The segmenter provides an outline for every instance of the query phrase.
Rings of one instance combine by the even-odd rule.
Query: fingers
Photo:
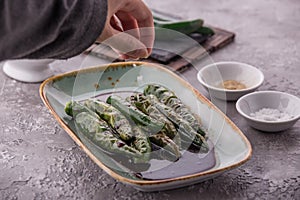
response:
[[[138,27],[140,28],[144,28],[146,29],[141,29],[140,32],[140,39],[143,44],[147,47],[148,53],[149,54],[151,54],[152,48],[154,41],[154,27],[152,14],[148,7],[140,0],[129,0],[130,3],[125,4],[125,6],[121,8],[120,7],[120,11],[127,13],[136,19]],[[144,27],[149,27],[147,28]]]
[[[117,30],[113,29],[112,30],[112,34],[111,32],[112,37],[110,37],[101,43],[108,45],[114,49],[120,54],[122,54],[124,59],[133,58],[135,59],[140,58],[144,58],[148,57],[148,52],[145,45],[138,39],[132,35],[136,34],[135,33],[131,33],[132,31],[134,32],[134,30],[130,30],[126,32],[121,32]]]
[[[152,14],[148,7],[140,0],[127,0],[127,2],[121,9],[120,7],[120,11],[122,11],[131,15],[136,19],[139,27],[153,27],[153,19]]]
[[[131,15],[125,12],[121,11],[120,11],[116,13],[116,17],[117,16],[119,20],[122,25],[123,29],[123,31],[131,30],[133,30],[129,32],[131,33],[130,34],[138,39],[140,39],[140,33],[138,28],[137,20]]]
[[[101,35],[98,39],[98,41],[103,42],[105,39],[105,43],[115,49],[120,53],[122,53],[124,58],[144,58],[148,57],[151,53],[154,41],[154,33],[152,13],[147,7],[141,0],[108,0],[108,19],[104,29]]]
[[[120,31],[124,31],[123,30],[122,24],[116,15],[113,15],[110,21],[110,25],[115,29]]]

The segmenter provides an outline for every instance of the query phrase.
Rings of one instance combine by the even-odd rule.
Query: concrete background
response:
[[[228,103],[226,113],[246,135],[252,144],[253,150],[253,156],[249,161],[240,167],[211,180],[187,187],[169,191],[148,193],[144,193],[116,181],[94,164],[60,127],[43,104],[38,94],[39,84],[27,84],[15,81],[5,76],[1,70],[0,78],[0,199],[146,199],[163,199],[168,200],[187,199],[191,200],[202,199],[300,199],[300,123],[295,124],[293,128],[283,132],[274,134],[268,134],[257,131],[249,127],[236,111],[234,102]],[[204,18],[206,23],[232,31],[236,33],[235,42],[212,55],[213,61],[228,61],[232,60],[249,63],[261,69],[265,76],[265,82],[259,90],[274,90],[287,92],[300,97],[300,27],[299,23],[300,15],[300,2],[296,0],[268,0],[264,1],[256,0],[247,1],[229,0],[215,0],[211,1],[197,0],[167,0],[163,1],[155,0],[146,0],[149,6],[162,11],[174,13],[184,18]],[[82,57],[78,56],[66,61],[59,61],[53,67],[56,73],[79,68]],[[194,86],[207,95],[196,81],[195,74],[192,69],[183,73]]]

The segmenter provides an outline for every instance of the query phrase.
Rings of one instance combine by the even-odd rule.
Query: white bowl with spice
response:
[[[264,75],[260,70],[255,67],[248,64],[238,62],[230,61],[225,62],[219,62],[208,65],[199,70],[197,76],[198,80],[202,85],[208,92],[210,96],[220,99],[230,101],[234,101],[246,94],[255,91],[263,83],[264,79]]]
[[[285,130],[293,126],[300,118],[300,98],[290,94],[282,92],[276,91],[260,91],[248,94],[242,97],[237,101],[236,106],[237,111],[242,115],[250,126],[256,129],[266,132],[277,132]]]

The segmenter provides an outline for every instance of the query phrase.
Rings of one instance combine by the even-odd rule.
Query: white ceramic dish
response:
[[[242,97],[237,101],[236,106],[237,111],[244,117],[249,125],[254,128],[260,130],[267,132],[276,132],[285,130],[293,126],[300,118],[300,99],[297,97],[286,93],[275,91],[262,91],[258,92],[254,92],[246,95]],[[254,118],[250,115],[263,108],[276,109],[286,113],[293,117],[288,119],[277,121],[268,121]]]
[[[19,81],[26,82],[41,82],[53,75],[53,73],[49,66],[50,63],[54,61],[53,59],[37,59],[39,60],[31,59],[22,59],[18,60],[9,60],[5,62],[3,66],[3,70],[7,76],[8,75],[10,77]]]
[[[101,66],[68,73],[49,78],[40,86],[40,94],[42,99],[53,115],[70,136],[88,155],[93,161],[114,178],[139,190],[148,191],[155,191],[176,188],[189,185],[210,179],[225,172],[243,164],[250,158],[252,150],[250,143],[241,131],[214,105],[203,96],[188,83],[170,71],[160,65],[141,62],[128,62],[124,63],[117,63],[106,66]],[[101,98],[108,94],[124,92],[142,91],[142,86],[153,83],[163,85],[176,93],[181,100],[200,116],[206,116],[201,118],[203,125],[208,131],[208,137],[214,145],[214,154],[216,161],[212,168],[200,172],[183,175],[177,175],[173,178],[158,179],[152,180],[144,180],[132,175],[130,171],[125,170],[115,163],[113,159],[84,140],[77,131],[71,119],[65,114],[64,109],[66,102],[72,99],[77,100],[87,99],[91,97]],[[184,165],[190,165],[187,161]]]
[[[218,63],[211,64],[204,67],[198,72],[197,76],[198,80],[211,96],[219,99],[231,101],[236,100],[240,97],[248,93],[255,91],[262,84],[264,80],[264,76],[262,72],[256,68],[250,65],[244,63],[234,62],[216,62]],[[231,90],[222,88],[221,86],[223,82],[228,80],[234,80],[239,82],[245,85],[246,87],[245,89]]]

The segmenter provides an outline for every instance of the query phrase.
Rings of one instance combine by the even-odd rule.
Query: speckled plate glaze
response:
[[[101,66],[75,71],[49,78],[40,86],[40,95],[43,101],[55,118],[71,137],[88,155],[92,160],[115,179],[132,186],[139,190],[146,191],[156,191],[177,188],[193,184],[204,181],[239,166],[244,163],[250,158],[252,151],[250,143],[241,131],[214,105],[188,83],[178,76],[160,65],[142,62],[128,62],[124,63],[116,63],[105,66]],[[71,99],[80,100],[103,95],[113,92],[132,91],[142,91],[143,85],[152,83],[161,84],[174,91],[181,100],[200,116],[203,124],[208,131],[208,136],[215,146],[214,151],[216,162],[215,166],[208,170],[178,177],[158,180],[143,180],[138,178],[128,171],[115,163],[113,159],[97,149],[77,133],[74,125],[70,119],[64,112],[64,104]]]

